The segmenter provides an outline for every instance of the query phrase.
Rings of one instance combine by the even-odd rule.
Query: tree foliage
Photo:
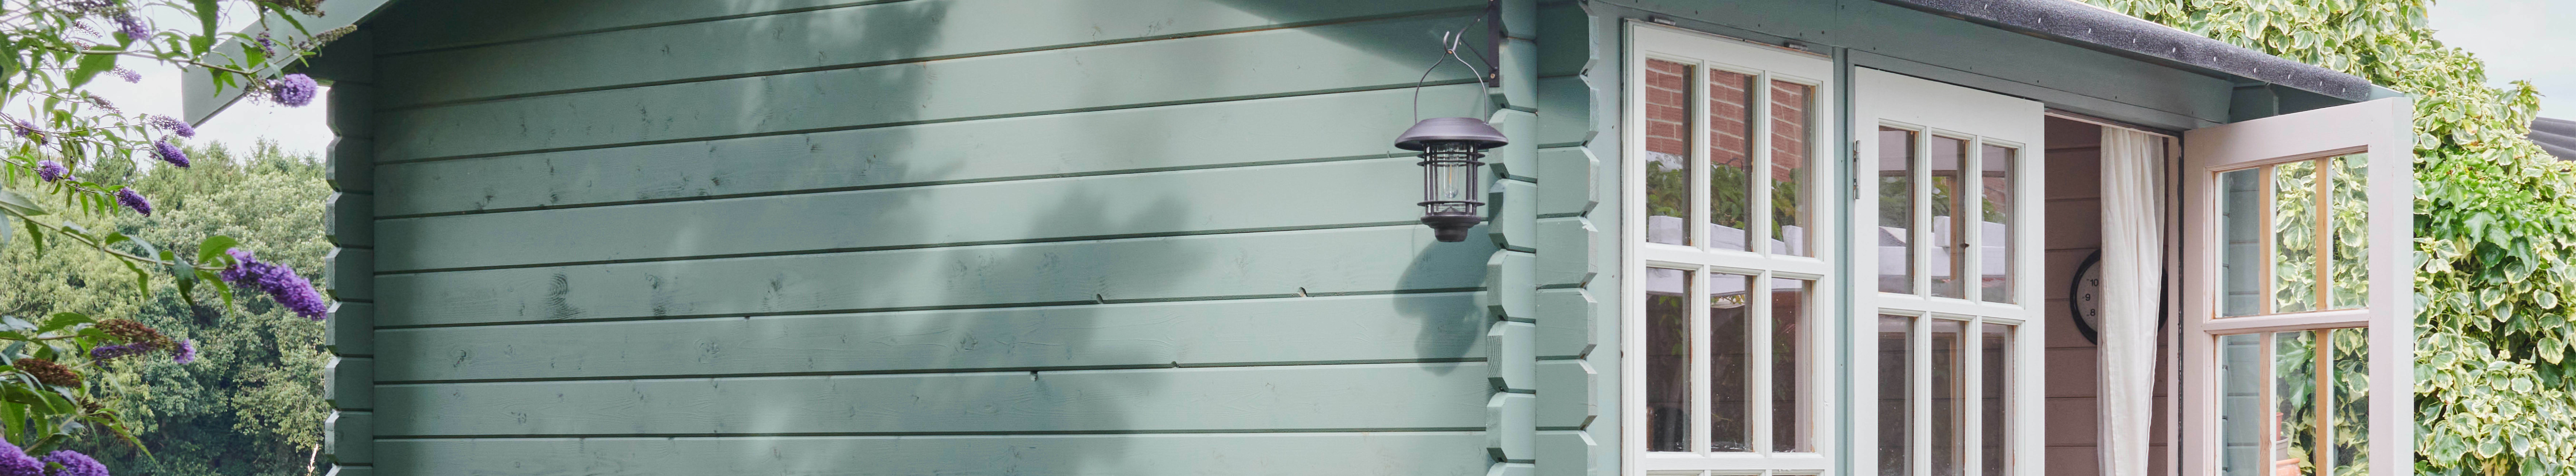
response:
[[[185,365],[162,359],[139,359],[90,376],[131,390],[110,407],[122,412],[150,458],[133,448],[93,435],[75,441],[120,474],[189,475],[302,475],[318,442],[326,413],[316,376],[329,358],[320,348],[323,323],[297,316],[252,290],[235,290],[239,311],[217,312],[183,302],[169,280],[156,281],[149,295],[134,291],[131,274],[114,258],[78,250],[51,249],[40,253],[32,245],[0,248],[0,312],[40,315],[69,310],[129,318],[198,344],[199,360]],[[326,195],[320,164],[312,157],[283,155],[273,145],[263,144],[244,157],[219,149],[190,149],[197,162],[185,172],[168,166],[104,167],[89,173],[97,180],[113,180],[154,196],[173,197],[153,216],[126,214],[82,216],[72,220],[90,229],[121,231],[144,241],[179,242],[206,236],[234,236],[256,248],[261,258],[302,269],[318,269],[329,246],[318,234]]]
[[[2576,475],[2576,384],[2576,330],[2568,326],[2576,317],[2576,169],[2547,155],[2524,137],[2538,106],[2538,92],[2526,81],[2503,88],[2489,86],[2483,63],[2467,51],[2442,45],[2426,25],[2431,0],[2086,0],[2097,5],[2245,47],[2346,72],[2409,95],[2415,99],[2417,197],[2414,222],[2417,257],[2416,470],[2425,475]]]
[[[234,236],[206,233],[169,220],[183,202],[239,195],[238,184],[173,178],[197,161],[177,143],[194,129],[178,118],[125,113],[89,87],[104,77],[138,82],[140,74],[118,65],[152,62],[205,73],[214,86],[287,106],[303,106],[315,99],[320,86],[300,74],[277,74],[348,29],[309,33],[297,18],[320,15],[320,0],[0,0],[0,106],[0,117],[0,246],[17,272],[62,268],[64,286],[132,284],[134,306],[87,291],[42,293],[48,281],[2,280],[18,301],[0,314],[0,404],[0,468],[70,468],[57,471],[96,475],[95,463],[63,444],[113,436],[134,444],[121,447],[150,458],[133,433],[149,428],[155,413],[191,415],[196,411],[152,393],[179,383],[158,362],[192,363],[201,351],[192,332],[172,337],[169,326],[144,323],[144,316],[175,309],[208,326],[237,301],[230,283],[258,290],[305,318],[323,318],[325,303],[305,278],[271,258],[257,261]],[[222,32],[226,11],[254,18],[260,34]],[[128,273],[113,280],[71,272],[103,259]],[[292,405],[279,405],[242,418],[310,420]],[[143,182],[198,184],[183,195],[153,195]],[[267,342],[279,359],[312,360],[305,352]],[[258,232],[307,232],[311,224],[274,223]],[[171,165],[148,174],[137,172],[137,157]],[[174,29],[154,24],[155,17],[187,19]],[[157,281],[176,291],[174,299],[156,292]],[[80,448],[95,453],[112,444]],[[278,383],[306,380],[271,376]]]

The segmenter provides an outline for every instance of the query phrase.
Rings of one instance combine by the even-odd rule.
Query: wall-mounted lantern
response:
[[[1460,117],[1423,119],[1398,137],[1395,147],[1420,152],[1418,165],[1424,168],[1424,200],[1418,204],[1425,208],[1421,222],[1435,230],[1435,237],[1442,242],[1464,242],[1468,230],[1485,219],[1480,212],[1480,168],[1483,164],[1484,151],[1508,144],[1506,138],[1496,129],[1482,120]]]

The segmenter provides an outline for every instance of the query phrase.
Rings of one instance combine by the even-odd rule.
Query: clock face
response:
[[[2084,259],[2078,267],[2070,287],[2068,296],[2071,318],[2079,333],[2089,341],[2098,343],[2097,333],[2100,328],[2100,314],[2102,306],[2102,283],[2099,250]]]

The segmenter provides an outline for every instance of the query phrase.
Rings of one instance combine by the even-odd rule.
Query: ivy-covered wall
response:
[[[2416,401],[2418,409],[2416,472],[2427,475],[2576,475],[2576,370],[2570,321],[2576,317],[2576,172],[2524,138],[2537,107],[2537,92],[2525,81],[2506,88],[2490,87],[2481,61],[2468,52],[2441,44],[2425,24],[2431,0],[2085,0],[2100,6],[2272,54],[2347,72],[2415,97],[2418,195],[2416,203],[2418,334]]]

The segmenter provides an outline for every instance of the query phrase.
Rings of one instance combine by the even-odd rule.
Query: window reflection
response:
[[[1647,242],[1684,245],[1691,243],[1686,226],[1691,212],[1692,176],[1690,165],[1692,127],[1690,121],[1690,82],[1694,67],[1678,62],[1648,59],[1644,69],[1644,165],[1646,173]]]

